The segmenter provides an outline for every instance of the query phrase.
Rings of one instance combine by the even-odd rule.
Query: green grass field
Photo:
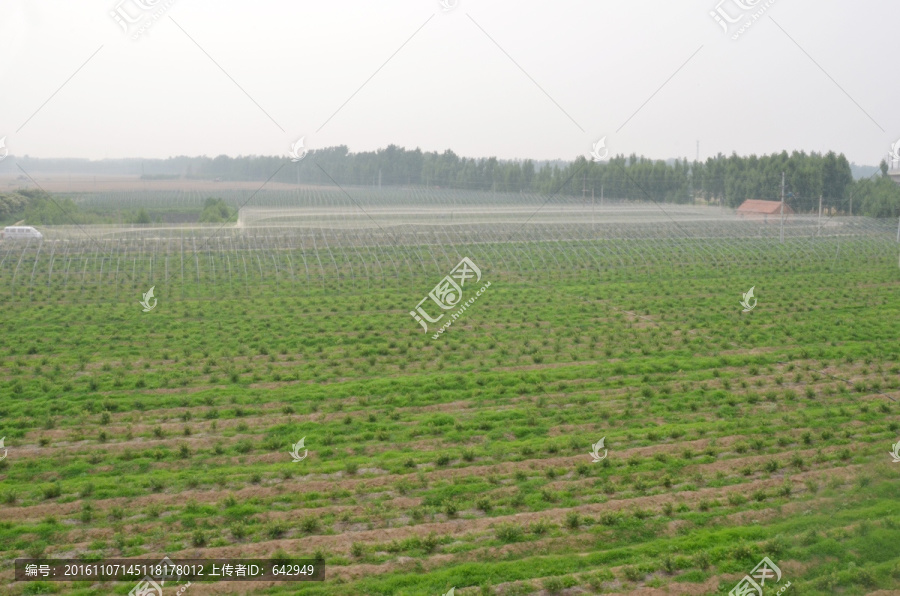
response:
[[[900,279],[896,243],[826,238],[778,244],[768,240],[734,240],[724,254],[711,249],[730,241],[666,240],[644,243],[633,253],[617,241],[456,246],[478,264],[491,287],[436,341],[408,313],[457,262],[456,251],[430,245],[414,249],[426,265],[408,271],[399,264],[409,248],[335,249],[337,258],[294,249],[290,276],[283,261],[243,248],[229,253],[228,266],[216,255],[151,269],[136,256],[132,274],[111,276],[111,260],[78,261],[53,277],[46,253],[5,251],[0,266],[0,432],[9,455],[0,465],[0,593],[128,594],[131,583],[13,583],[12,561],[17,557],[120,558],[316,557],[326,565],[326,582],[311,584],[192,583],[186,594],[432,595],[519,594],[725,594],[765,556],[780,566],[787,594],[867,594],[900,586],[900,465],[892,464],[891,445],[900,439]],[[155,283],[158,307],[142,313],[140,295]],[[753,285],[759,303],[745,314],[738,301]],[[290,446],[305,437],[308,459],[293,463]],[[589,451],[603,437],[609,456],[594,464]]]

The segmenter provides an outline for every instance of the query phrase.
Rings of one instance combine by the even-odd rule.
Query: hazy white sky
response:
[[[538,1],[444,0],[457,6],[445,12],[438,0],[337,1],[137,0],[0,0],[0,133],[12,155],[99,158],[286,154],[292,142],[305,134],[308,149],[345,143],[351,151],[370,150],[390,144],[500,158],[573,159],[603,136],[611,153],[639,153],[655,158],[694,157],[699,139],[701,159],[719,152],[768,153],[783,150],[838,151],[859,164],[877,164],[900,136],[900,112],[895,105],[899,80],[894,74],[900,2],[829,0],[576,0]],[[737,23],[726,34],[710,13],[716,9],[734,20],[748,21],[768,3],[768,9],[737,40]],[[138,23],[125,33],[110,14],[118,7],[121,13],[153,25],[135,41]]]

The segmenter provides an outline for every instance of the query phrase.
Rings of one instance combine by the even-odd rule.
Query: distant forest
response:
[[[794,152],[760,156],[717,155],[702,162],[652,160],[644,157],[619,155],[602,162],[592,162],[581,156],[571,162],[506,161],[495,158],[463,158],[449,150],[440,153],[406,149],[393,145],[376,151],[352,153],[344,146],[315,150],[295,164],[284,156],[196,157],[176,157],[163,160],[110,160],[100,161],[19,159],[24,168],[97,174],[132,173],[151,179],[173,177],[230,181],[265,180],[288,183],[358,186],[407,186],[585,196],[604,194],[607,198],[677,203],[707,202],[735,208],[746,199],[780,199],[783,171],[785,200],[796,212],[815,212],[821,195],[825,210],[877,217],[900,216],[900,188],[887,175],[888,166],[883,161],[872,177],[854,180],[850,163],[843,154]]]

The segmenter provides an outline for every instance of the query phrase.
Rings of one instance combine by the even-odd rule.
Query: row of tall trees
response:
[[[273,181],[301,183],[382,186],[406,185],[506,192],[599,196],[601,192],[611,198],[677,203],[707,202],[735,208],[747,199],[781,199],[783,174],[786,201],[798,212],[815,212],[821,195],[824,209],[847,213],[854,206],[853,213],[877,216],[900,215],[900,187],[875,180],[854,181],[849,163],[844,155],[797,152],[758,156],[718,155],[705,161],[653,160],[635,155],[618,155],[601,162],[590,161],[583,156],[564,164],[543,164],[532,160],[502,161],[494,157],[481,159],[461,157],[449,150],[440,153],[406,149],[392,145],[378,151],[350,153],[346,145],[313,151],[300,162],[292,163],[278,157],[202,158],[190,160],[186,174],[192,177],[232,179],[266,179],[281,166]]]
[[[313,151],[296,163],[284,156],[194,157],[181,156],[163,160],[111,160],[113,166],[139,171],[147,178],[175,177],[232,180],[266,180],[299,184],[438,187],[501,192],[520,192],[577,196],[602,194],[611,198],[676,203],[704,202],[735,207],[747,199],[780,199],[783,173],[786,202],[797,212],[815,212],[820,196],[826,210],[881,217],[900,215],[900,188],[888,178],[886,162],[872,178],[854,181],[849,161],[842,154],[793,152],[759,156],[718,155],[704,161],[654,160],[643,157],[618,155],[597,163],[582,156],[571,162],[510,161],[490,158],[465,158],[451,151],[429,152],[392,145],[375,151],[352,153],[343,145]],[[51,165],[79,170],[85,164],[39,160],[40,164],[26,164],[28,168]],[[94,171],[104,162],[89,162]]]

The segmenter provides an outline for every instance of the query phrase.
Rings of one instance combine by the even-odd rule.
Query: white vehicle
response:
[[[7,226],[0,233],[0,238],[14,240],[21,239],[25,240],[30,239],[34,239],[43,240],[43,235],[33,227],[29,226]]]

